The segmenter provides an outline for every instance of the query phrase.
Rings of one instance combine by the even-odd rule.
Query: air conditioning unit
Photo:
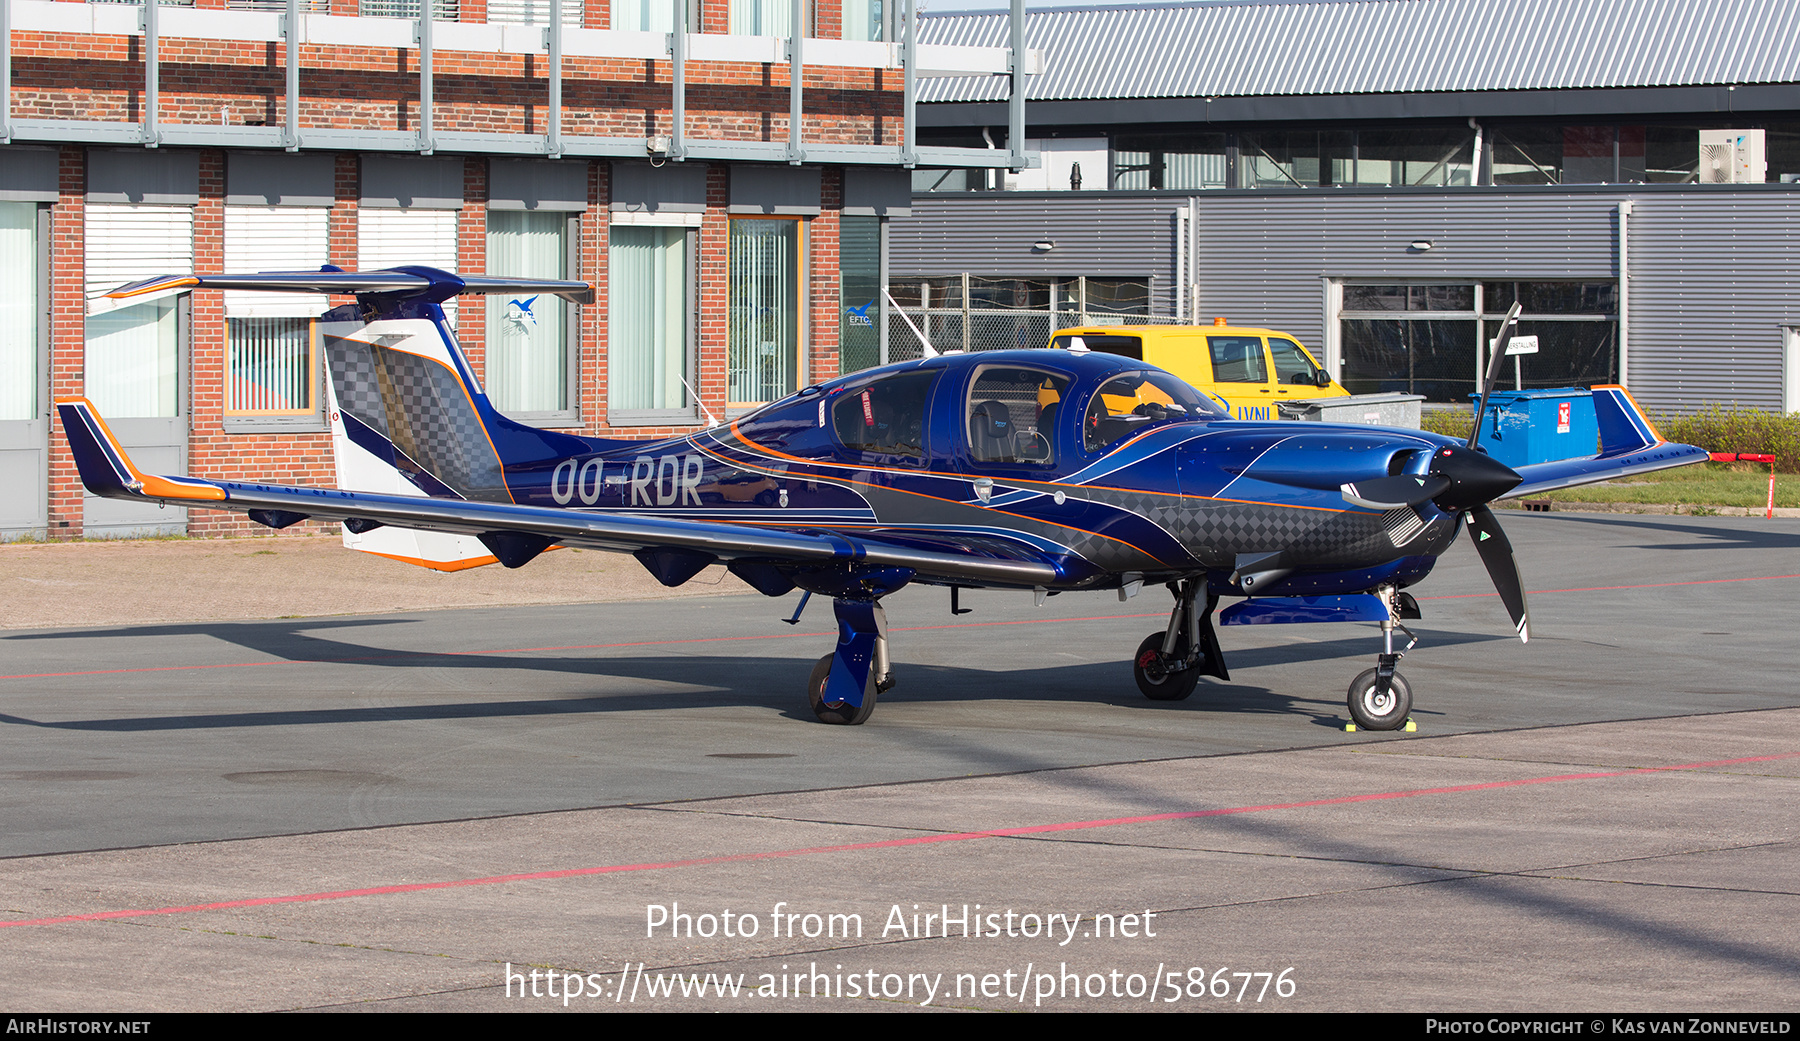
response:
[[[1700,183],[1761,183],[1766,180],[1765,131],[1759,129],[1747,130],[1699,130],[1699,150],[1698,179]]]

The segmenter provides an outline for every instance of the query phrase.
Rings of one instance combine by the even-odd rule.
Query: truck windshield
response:
[[[1089,452],[1097,452],[1140,432],[1167,423],[1221,418],[1225,415],[1218,406],[1174,376],[1162,371],[1142,371],[1115,377],[1104,384],[1090,401],[1083,425],[1084,445]]]

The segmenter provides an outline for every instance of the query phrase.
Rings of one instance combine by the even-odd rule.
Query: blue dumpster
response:
[[[1566,388],[1493,392],[1488,403],[1479,444],[1492,457],[1512,467],[1535,463],[1593,455],[1597,451],[1598,435],[1596,416],[1590,389]]]

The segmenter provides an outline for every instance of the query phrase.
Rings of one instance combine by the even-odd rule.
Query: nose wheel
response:
[[[1369,669],[1358,675],[1348,689],[1348,709],[1357,726],[1363,729],[1381,731],[1400,729],[1410,716],[1412,696],[1409,684],[1399,673],[1390,671],[1385,689],[1379,681],[1379,669]]]
[[[1348,689],[1347,707],[1356,726],[1366,730],[1387,731],[1401,729],[1408,721],[1412,704],[1410,685],[1395,669],[1399,659],[1417,643],[1417,637],[1399,621],[1404,617],[1419,618],[1417,606],[1410,596],[1391,586],[1383,586],[1376,591],[1388,608],[1389,615],[1382,623],[1384,650],[1378,655],[1376,668],[1367,670],[1357,676]],[[1407,645],[1399,650],[1394,648],[1394,633],[1397,628],[1409,637]]]

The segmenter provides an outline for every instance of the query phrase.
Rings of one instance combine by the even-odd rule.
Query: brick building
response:
[[[907,13],[877,0],[814,0],[796,21],[792,0],[560,0],[435,0],[428,10],[402,0],[190,0],[186,6],[0,0],[0,376],[0,535],[72,538],[158,531],[222,535],[248,526],[241,516],[179,512],[85,496],[49,407],[55,396],[90,397],[147,470],[328,485],[333,477],[312,317],[331,300],[267,294],[201,294],[115,306],[101,294],[130,279],[191,271],[303,269],[329,263],[354,271],[416,263],[468,273],[585,279],[598,287],[594,304],[578,307],[543,298],[458,300],[452,320],[497,406],[526,423],[633,438],[696,428],[878,356],[869,305],[880,293],[886,218],[908,207],[908,168],[1021,166],[1024,156],[983,148],[917,148],[911,130],[916,75],[1002,73],[1012,67],[1007,48],[920,48]]]

